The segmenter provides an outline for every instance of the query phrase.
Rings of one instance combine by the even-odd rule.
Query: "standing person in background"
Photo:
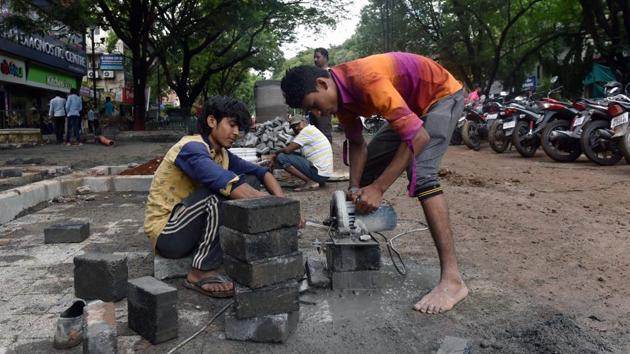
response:
[[[310,124],[314,126],[322,132],[332,145],[332,129],[331,114],[323,114],[318,110],[311,110],[308,114],[308,119]],[[328,71],[329,68],[328,62],[329,58],[329,52],[324,48],[316,48],[314,52],[314,64],[318,67]]]
[[[56,141],[59,144],[63,143],[63,137],[66,120],[66,112],[65,107],[66,103],[66,99],[60,96],[61,95],[56,95],[49,103],[49,116],[53,121],[55,129]]]
[[[466,99],[466,103],[475,103],[480,100],[480,96],[479,95],[481,91],[479,84],[474,84],[473,86],[473,90],[469,93]]]
[[[79,145],[83,145],[80,141],[80,133],[81,125],[80,112],[82,111],[83,107],[81,98],[79,97],[75,88],[72,88],[68,97],[65,105],[65,109],[67,113],[68,119],[68,125],[66,137],[66,145],[71,145],[71,139],[73,135],[76,140],[74,144]]]
[[[98,135],[97,131],[98,129],[98,125],[97,112],[91,105],[87,113],[88,123],[88,128],[89,132]]]
[[[106,117],[112,117],[114,112],[114,106],[112,102],[110,97],[106,97],[106,100],[103,107],[103,112]]]

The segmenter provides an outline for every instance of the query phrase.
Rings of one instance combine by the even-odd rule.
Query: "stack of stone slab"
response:
[[[299,281],[304,275],[303,259],[302,253],[298,251],[297,228],[300,218],[299,201],[272,196],[252,199],[227,201],[223,204],[221,212],[222,224],[219,231],[224,260],[225,271],[235,282],[234,306],[225,316],[226,339],[247,340],[259,342],[285,342],[290,334],[296,329],[299,318]]]

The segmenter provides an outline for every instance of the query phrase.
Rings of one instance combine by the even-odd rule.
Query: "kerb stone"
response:
[[[302,278],[304,274],[304,264],[301,252],[296,252],[291,254],[280,256],[249,262],[240,261],[226,254],[223,255],[223,261],[225,270],[228,275],[237,282],[243,285],[253,288],[258,288],[292,280],[296,280]]]
[[[88,238],[90,233],[89,223],[85,222],[86,223],[75,223],[59,224],[53,225],[44,229],[44,240],[46,244],[57,243],[76,243],[81,242]]]
[[[221,246],[224,253],[242,261],[252,261],[292,253],[298,251],[298,246],[297,227],[290,227],[277,229],[254,234],[241,232],[221,225],[219,231]]]
[[[222,203],[221,210],[221,215],[222,225],[237,231],[253,234],[288,227],[297,226],[300,220],[300,210],[299,201],[291,199],[273,196],[259,198],[232,200]]]
[[[160,280],[175,278],[184,278],[191,269],[193,256],[193,255],[184,258],[176,259],[171,259],[162,257],[155,253],[154,258],[154,277]]]
[[[83,353],[96,354],[94,353],[105,354],[113,354],[117,353],[117,330],[115,316],[115,308],[113,303],[98,300],[88,303],[84,309],[83,316]]]
[[[246,341],[263,342],[284,343],[295,330],[299,321],[299,311],[273,315],[267,315],[244,319],[238,319],[233,309],[225,314],[225,330],[227,339]]]
[[[122,300],[127,294],[128,269],[127,264],[127,257],[119,255],[94,253],[88,253],[74,257],[74,280],[75,296],[86,300],[97,299],[109,302]]]
[[[128,323],[129,327],[153,344],[164,342],[177,337],[178,333],[177,289],[161,281],[149,276],[139,278],[128,281]]]
[[[299,284],[296,280],[257,289],[252,289],[236,283],[234,302],[235,300],[235,306],[236,317],[240,319],[264,315],[268,315],[292,312],[299,310]]]

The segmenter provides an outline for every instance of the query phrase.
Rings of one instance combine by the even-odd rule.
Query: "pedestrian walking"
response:
[[[63,144],[63,138],[64,130],[66,122],[66,111],[65,107],[66,103],[66,99],[60,96],[61,95],[57,95],[49,101],[49,116],[53,121],[55,130],[56,140],[58,144]]]
[[[83,107],[81,98],[79,97],[75,88],[72,88],[68,97],[66,101],[65,108],[67,114],[68,120],[68,127],[66,135],[66,145],[70,145],[72,137],[76,139],[74,143],[78,145],[82,145],[80,138],[81,122],[80,113],[82,111]]]

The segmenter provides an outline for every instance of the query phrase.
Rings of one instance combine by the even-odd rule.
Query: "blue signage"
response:
[[[102,54],[100,58],[100,70],[116,70],[120,71],[124,70],[124,56],[121,54]]]

